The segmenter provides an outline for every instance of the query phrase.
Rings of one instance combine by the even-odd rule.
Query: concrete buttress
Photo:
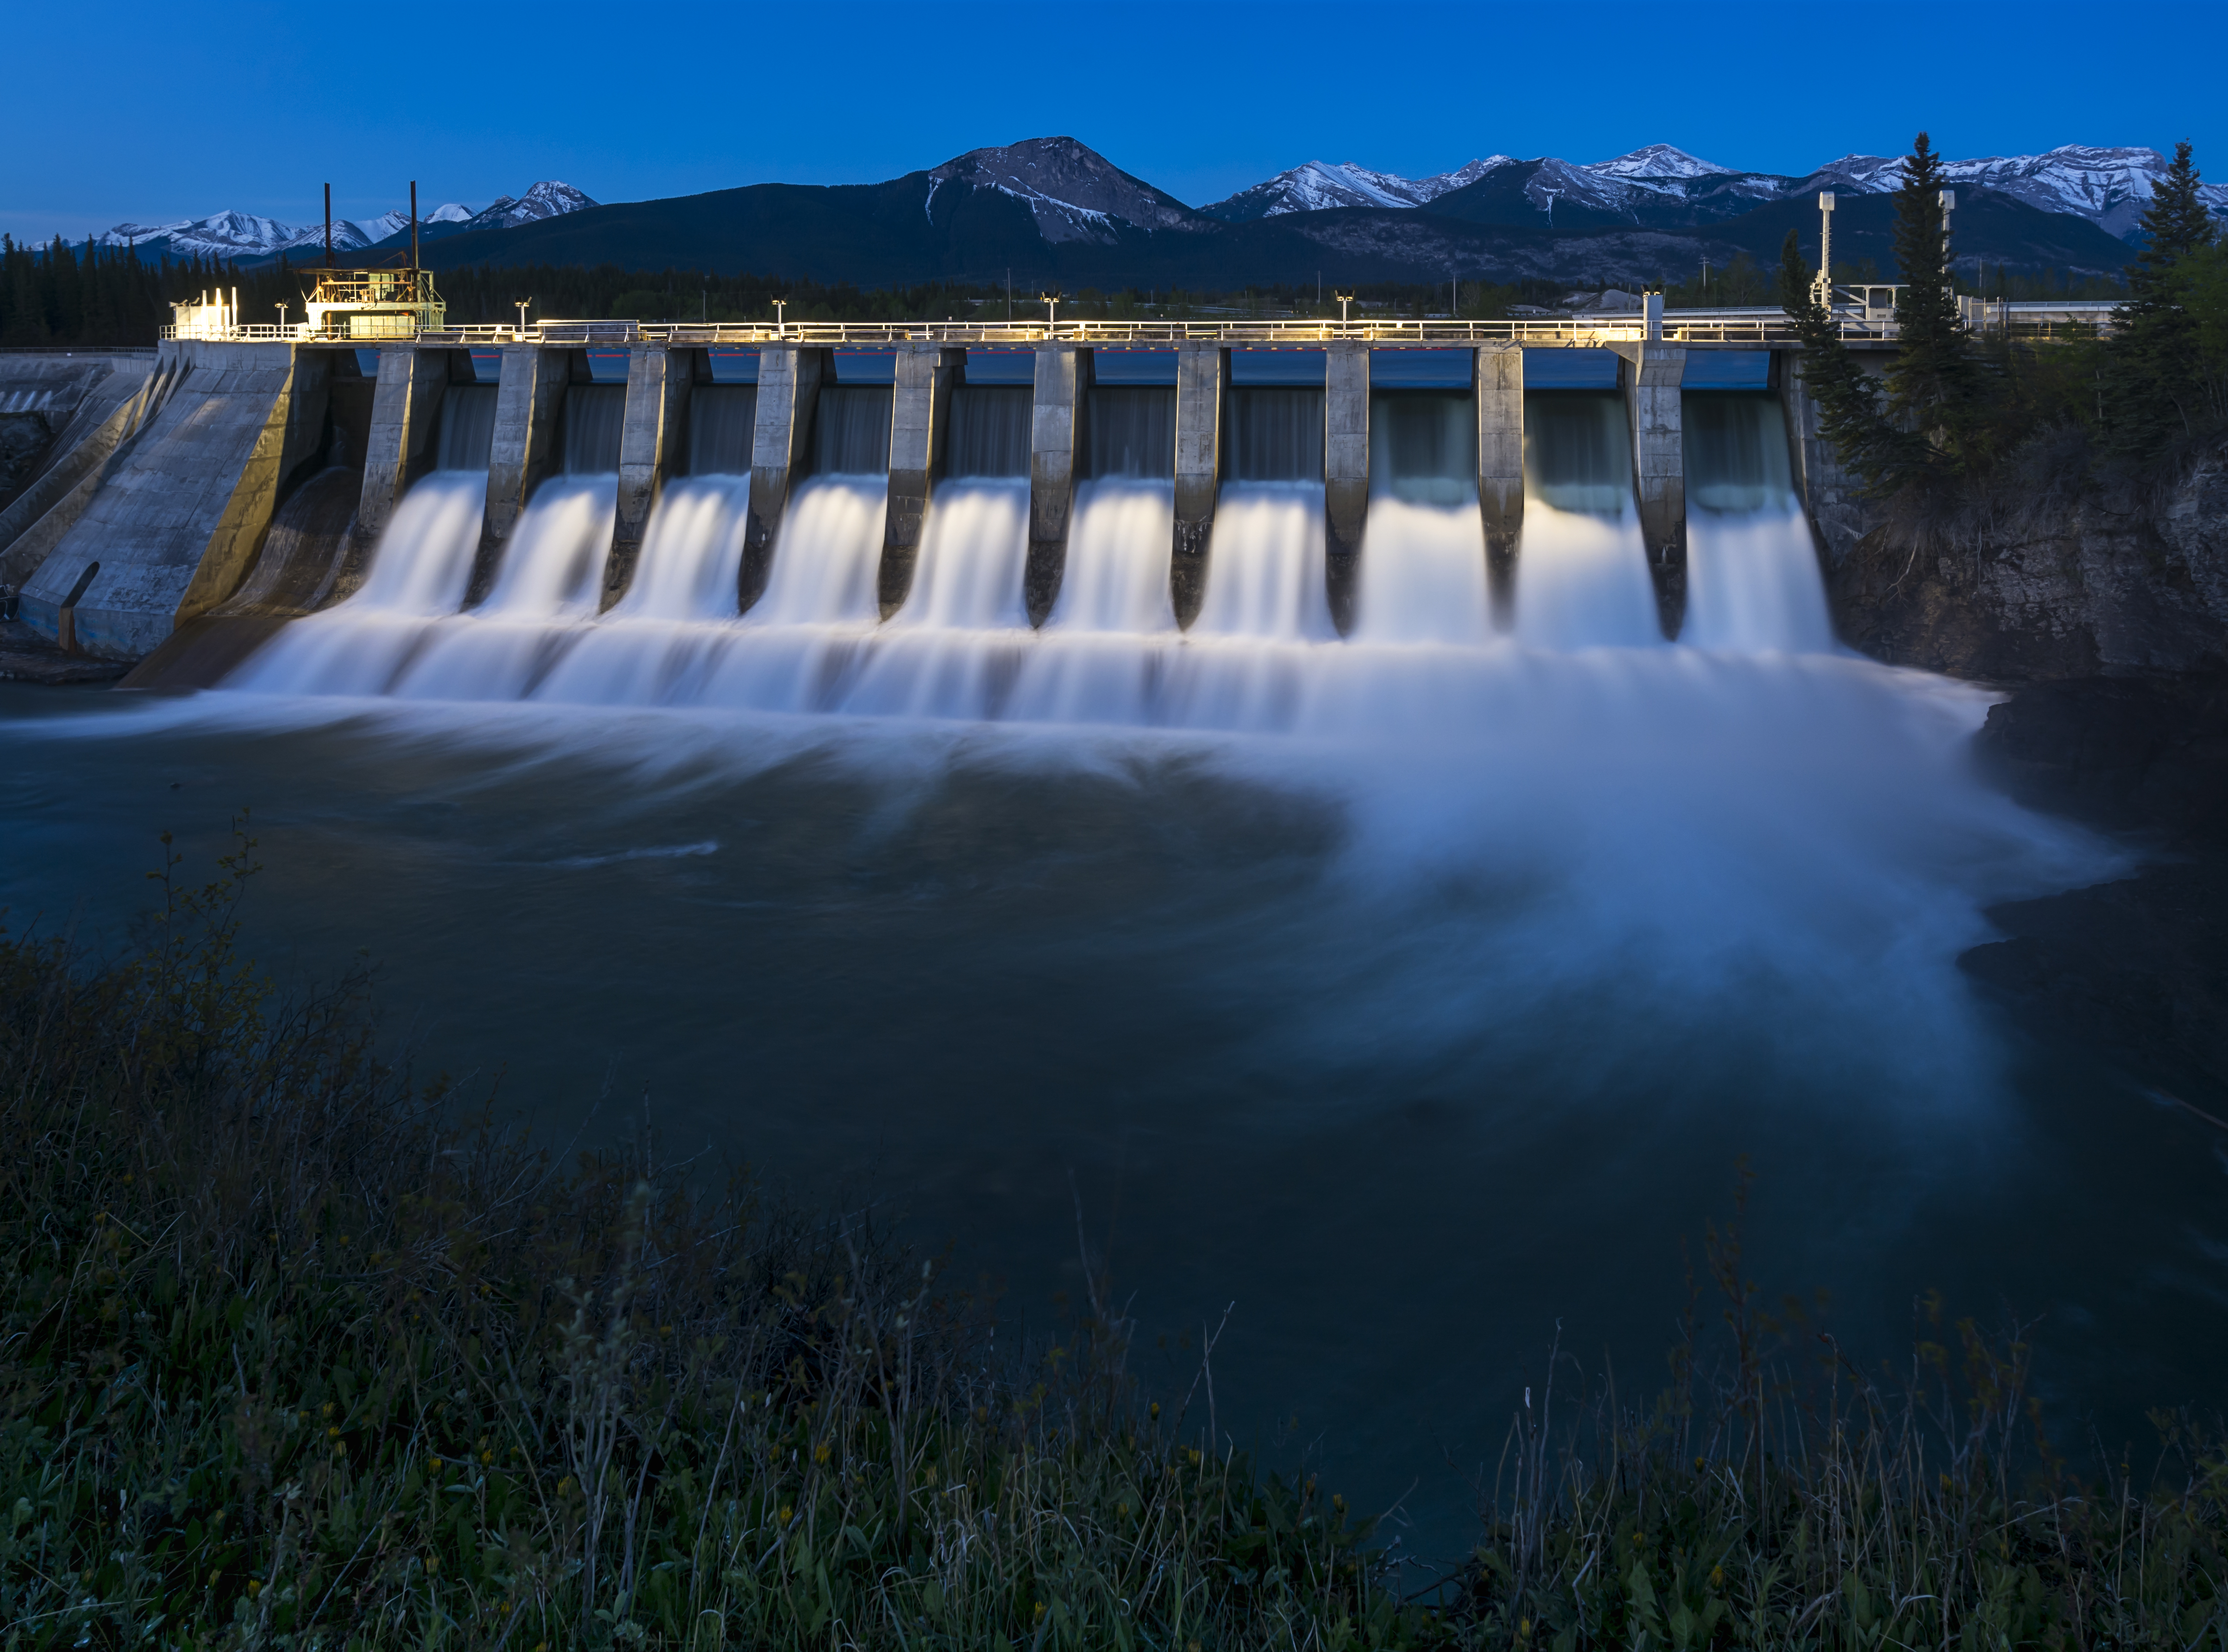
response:
[[[406,345],[381,348],[355,527],[357,541],[367,547],[376,541],[409,486],[429,467],[429,448],[449,376],[448,352],[437,349],[421,350]]]
[[[819,388],[826,368],[826,353],[822,349],[778,344],[761,349],[745,547],[738,576],[739,611],[747,611],[764,592],[771,572],[775,544],[790,493],[803,471]]]
[[[493,585],[502,556],[536,485],[560,464],[559,429],[570,375],[571,352],[528,344],[503,346],[496,413],[490,445],[485,510],[481,541],[465,601],[467,609],[483,602]]]
[[[1326,583],[1330,613],[1340,635],[1350,634],[1356,622],[1369,483],[1370,355],[1367,345],[1341,341],[1328,345],[1326,362],[1325,439]]]
[[[1513,625],[1517,558],[1524,510],[1523,441],[1524,438],[1523,352],[1521,345],[1500,344],[1482,347],[1477,350],[1476,376],[1478,434],[1477,480],[1485,540],[1490,600],[1495,627],[1505,631]]]
[[[1064,575],[1084,400],[1092,379],[1092,360],[1090,352],[1067,344],[1040,343],[1035,353],[1034,392],[1031,430],[1029,535],[1024,585],[1028,611],[1032,626],[1041,626],[1053,611]]]
[[[1220,436],[1227,375],[1227,352],[1215,344],[1189,344],[1178,347],[1174,530],[1170,572],[1171,600],[1179,627],[1189,628],[1203,604],[1220,471]]]
[[[1655,585],[1661,627],[1666,638],[1675,638],[1682,624],[1686,601],[1686,515],[1681,385],[1687,350],[1652,342],[1615,346],[1625,361],[1623,381],[1632,439],[1634,483],[1650,569]]]
[[[62,633],[66,610],[76,648],[112,658],[136,658],[151,651],[182,622],[209,609],[230,595],[253,565],[284,486],[324,445],[329,365],[323,353],[285,343],[222,343],[174,340],[162,345],[156,377],[171,386],[151,419],[100,467],[82,509],[43,560],[22,592],[22,618],[50,637]]]
[[[881,618],[887,619],[901,608],[911,591],[932,487],[942,472],[951,389],[964,374],[965,350],[925,343],[905,343],[896,348],[888,493],[884,539],[878,570],[878,601]]]
[[[635,572],[648,526],[670,468],[684,449],[694,374],[695,352],[638,343],[631,349],[622,433],[613,542],[606,563],[599,608],[608,611],[624,596]]]

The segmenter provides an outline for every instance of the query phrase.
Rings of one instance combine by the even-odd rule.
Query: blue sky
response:
[[[2026,152],[2066,143],[2168,144],[2190,137],[2209,176],[2228,178],[2228,99],[2218,92],[2228,5],[1813,6],[1146,4],[1057,8],[834,4],[706,9],[701,26],[678,27],[688,8],[569,4],[390,9],[234,3],[214,10],[139,0],[64,5],[48,2],[14,14],[9,38],[10,138],[0,167],[0,229],[37,238],[236,208],[295,221],[316,220],[327,179],[340,216],[364,216],[402,203],[414,176],[424,207],[459,199],[474,207],[553,176],[608,202],[686,194],[757,182],[844,182],[890,178],[980,145],[1064,132],[1194,205],[1309,159],[1349,160],[1415,176],[1494,151],[1592,161],[1661,140],[1725,164],[1797,174],[1841,153],[1898,153],[1923,125],[1951,156]],[[1914,16],[1931,24],[1922,48],[1898,32]]]

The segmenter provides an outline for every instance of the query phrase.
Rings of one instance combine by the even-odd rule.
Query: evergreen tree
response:
[[[2182,141],[2142,217],[2143,254],[2126,268],[2129,297],[2114,311],[2106,390],[2109,446],[2123,458],[2147,459],[2157,457],[2178,439],[2194,434],[2203,423],[2204,400],[2198,324],[2183,291],[2194,259],[2214,242],[2214,226],[2198,191],[2200,180],[2190,142]]]
[[[1877,381],[1863,371],[1840,336],[1839,324],[1816,295],[1811,270],[1801,254],[1798,233],[1790,228],[1783,245],[1778,279],[1781,303],[1803,345],[1802,370],[1805,387],[1821,410],[1821,432],[1833,445],[1841,462],[1876,486],[1900,486],[1907,443],[1879,409]]]
[[[1886,375],[1889,419],[1905,437],[1898,464],[1909,481],[1953,474],[1965,467],[1973,439],[1982,388],[1979,372],[1961,322],[1951,277],[1947,228],[1939,196],[1947,183],[1940,158],[1922,131],[1904,163],[1904,182],[1898,192],[1893,244],[1901,285],[1896,309],[1899,347]]]

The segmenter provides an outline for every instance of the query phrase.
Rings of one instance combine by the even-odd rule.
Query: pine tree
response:
[[[2190,142],[2182,141],[2142,219],[2142,255],[2126,268],[2129,298],[2114,311],[2106,389],[2109,447],[2121,457],[2140,460],[2156,458],[2175,440],[2195,433],[2204,417],[2198,325],[2185,301],[2183,288],[2193,259],[2214,242],[2214,226],[2198,191],[2200,180]]]
[[[1962,324],[1951,277],[1948,237],[1940,196],[1947,182],[1941,160],[1922,131],[1904,163],[1904,183],[1898,192],[1893,244],[1901,287],[1896,304],[1898,350],[1886,374],[1889,419],[1909,439],[1903,445],[1901,465],[1910,481],[1952,475],[1965,467],[1981,397],[1981,377]]]
[[[1783,245],[1778,279],[1781,303],[1803,345],[1802,374],[1806,391],[1821,409],[1821,432],[1833,446],[1841,464],[1877,486],[1899,486],[1906,443],[1880,412],[1877,397],[1878,381],[1863,371],[1840,336],[1839,324],[1816,295],[1811,270],[1801,254],[1798,233],[1790,228]]]

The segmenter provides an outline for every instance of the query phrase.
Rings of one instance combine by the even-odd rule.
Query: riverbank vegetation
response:
[[[983,1300],[897,1242],[870,1212],[816,1218],[704,1163],[669,1163],[650,1140],[563,1160],[380,1058],[362,982],[282,996],[239,952],[254,845],[246,837],[205,883],[170,860],[140,943],[98,964],[51,938],[0,936],[0,1637],[6,1646],[974,1649],[1488,1647],[2228,1647],[2228,1461],[2192,1418],[2161,1415],[2159,1452],[2078,1472],[2041,1437],[2023,1348],[1925,1307],[1917,1357],[1900,1384],[1864,1372],[1791,1308],[1766,1308],[1733,1226],[1699,1247],[1699,1290],[1662,1398],[1637,1407],[1552,1356],[1481,1484],[1476,1546],[1440,1571],[1397,1564],[1335,1488],[1259,1470],[1216,1425],[1207,1362],[1188,1392],[1144,1393],[1129,1368],[1133,1329],[1098,1274],[1079,1308],[1021,1346]]]

